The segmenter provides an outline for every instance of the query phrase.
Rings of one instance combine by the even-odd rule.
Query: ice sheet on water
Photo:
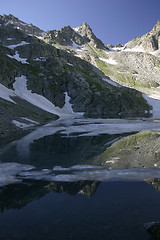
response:
[[[44,169],[37,171],[33,166],[15,163],[0,163],[0,187],[5,185],[19,182],[25,179],[39,180],[54,181],[59,181],[68,182],[85,180],[96,181],[111,181],[130,180],[143,181],[147,179],[156,178],[160,178],[160,169],[156,168],[141,168],[119,169],[105,169],[104,167],[100,166],[84,165],[80,165],[72,166],[68,168],[64,168],[60,166],[54,167],[53,170],[48,169]],[[72,172],[66,174],[57,172],[57,175],[55,170],[64,171],[66,170],[72,170]]]
[[[29,165],[24,165],[16,163],[12,162],[14,163],[0,163],[0,186],[8,185],[9,184],[19,182],[21,181],[21,179],[17,177],[17,175],[24,171],[28,171],[34,169],[34,167]]]
[[[143,130],[155,130],[159,131],[160,127],[160,123],[159,122],[155,122],[152,120],[147,121],[139,120],[114,119],[91,119],[68,117],[70,118],[62,118],[56,121],[50,122],[50,123],[43,126],[39,127],[26,136],[21,139],[22,140],[17,141],[17,150],[20,156],[22,156],[28,158],[29,156],[29,145],[35,141],[33,140],[37,140],[46,136],[52,135],[58,132],[64,136],[69,137],[74,137],[76,134],[76,137],[85,136],[97,136],[101,134],[119,134],[133,132],[137,132]]]
[[[102,166],[98,166],[88,165],[76,165],[66,168],[59,166],[55,166],[53,169],[53,171],[64,171],[79,170],[86,170],[97,169],[104,168]]]

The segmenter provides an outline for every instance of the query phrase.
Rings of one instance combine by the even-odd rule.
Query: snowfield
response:
[[[102,57],[98,58],[102,61],[108,63],[106,64],[117,65],[117,61],[111,58],[110,59],[100,58]]]
[[[0,85],[0,97],[6,100],[16,104],[11,98],[16,96],[26,100],[27,101],[32,104],[46,111],[59,116],[60,118],[67,117],[73,115],[82,115],[82,113],[74,113],[72,106],[70,103],[70,97],[69,97],[67,92],[63,93],[65,94],[65,103],[63,107],[63,108],[56,107],[56,106],[43,96],[35,93],[32,93],[30,89],[29,91],[27,88],[27,79],[26,77],[22,75],[21,77],[16,77],[13,86],[14,90],[8,88],[1,84]],[[27,127],[27,125],[22,126],[22,124],[14,120],[14,122],[13,122],[16,126]]]
[[[14,92],[12,91],[14,90],[9,89],[0,83],[0,97],[4,99],[13,103],[16,103],[9,97],[11,96],[15,96]]]
[[[46,111],[54,114],[59,116],[60,117],[64,117],[64,115],[70,115],[74,113],[72,109],[72,105],[69,103],[70,99],[70,98],[66,92],[65,95],[65,104],[61,110],[59,107],[57,107],[52,103],[44,97],[41,95],[34,93],[27,89],[27,78],[24,76],[20,76],[22,77],[16,77],[15,79],[15,83],[13,84],[14,92],[16,95],[24,99],[34,105]]]
[[[17,47],[30,44],[31,43],[25,42],[27,41],[23,41],[20,43],[15,45],[11,45],[5,46],[11,49],[13,49]]]

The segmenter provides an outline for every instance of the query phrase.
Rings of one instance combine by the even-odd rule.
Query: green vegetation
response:
[[[114,157],[122,155],[129,153],[130,153],[135,150],[133,149],[138,149],[144,145],[142,144],[149,144],[150,142],[155,140],[160,137],[160,135],[159,133],[155,133],[148,131],[142,131],[140,132],[124,138],[112,144],[111,147],[107,148],[104,153],[101,154],[99,158],[102,160],[106,160],[110,158],[110,157]]]
[[[150,88],[150,84],[148,83],[144,83],[136,80],[136,79],[131,75],[135,73],[134,72],[128,68],[117,66],[112,66],[100,60],[96,60],[96,63],[99,69],[106,75],[112,78],[112,77],[125,84],[138,89],[141,88]]]

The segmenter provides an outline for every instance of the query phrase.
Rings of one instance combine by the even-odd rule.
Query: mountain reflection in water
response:
[[[156,221],[160,219],[160,194],[150,185],[146,183],[133,181],[127,182],[98,182],[82,181],[71,183],[36,181],[25,181],[22,183],[11,185],[1,188],[0,195],[0,209],[1,207],[0,222],[1,229],[0,234],[0,239],[5,240],[24,240],[31,239],[40,240],[44,239],[48,240],[53,239],[57,240],[62,239],[94,240],[98,239],[105,240],[107,235],[108,239],[112,240],[116,239],[121,240],[150,240],[149,234],[144,228],[144,223],[152,221]]]
[[[155,189],[159,190],[160,174],[160,160],[159,143],[160,139],[159,135],[160,123],[153,120],[148,120],[92,119],[64,119],[58,120],[36,129],[28,135],[17,141],[11,143],[0,148],[0,224],[1,228],[0,235],[0,240],[26,240],[30,239],[39,240],[43,239],[50,240],[67,240],[71,239],[75,240],[106,240],[106,238],[112,240],[149,240],[149,236],[144,228],[144,224],[148,222],[160,220],[160,193]],[[149,129],[151,131],[141,131]]]

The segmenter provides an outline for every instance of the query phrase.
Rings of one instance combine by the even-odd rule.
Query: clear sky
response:
[[[106,44],[110,43],[114,45],[118,43],[124,44],[136,36],[140,36],[150,31],[160,18],[160,0],[77,0],[9,0],[0,0],[0,15],[7,14],[11,14],[17,17],[24,22],[31,23],[44,30],[48,30],[59,29],[67,25],[74,27],[78,26],[85,21],[89,24],[96,36],[102,40]]]

